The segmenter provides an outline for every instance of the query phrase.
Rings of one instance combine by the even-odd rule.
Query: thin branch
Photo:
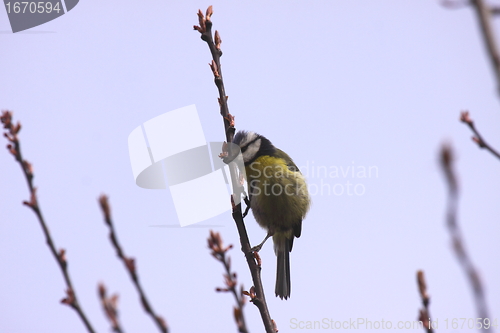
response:
[[[442,0],[441,4],[445,7],[453,9],[460,8],[470,5],[473,6],[476,13],[483,40],[495,77],[497,84],[497,93],[500,94],[500,54],[495,33],[493,27],[492,18],[500,13],[500,9],[496,6],[491,6],[486,4],[485,0]]]
[[[486,149],[495,156],[500,159],[500,153],[498,152],[492,147],[488,144],[486,142],[482,136],[475,127],[473,120],[469,117],[469,112],[467,111],[462,111],[460,117],[460,121],[461,121],[469,126],[468,127],[472,130],[475,135],[472,139],[480,148],[484,148]]]
[[[112,327],[112,330],[117,333],[122,333],[124,332],[119,322],[118,317],[117,303],[118,299],[118,295],[115,294],[109,297],[107,296],[107,292],[104,284],[100,283],[98,286],[98,293],[100,301],[106,316],[110,322]]]
[[[245,300],[242,285],[239,291],[236,286],[238,285],[236,272],[231,272],[231,258],[225,254],[232,248],[232,244],[224,248],[222,239],[219,233],[210,231],[210,236],[208,239],[208,247],[212,250],[211,254],[217,261],[221,262],[225,269],[225,273],[224,275],[226,288],[216,288],[216,291],[221,292],[231,292],[236,300],[237,305],[234,309],[233,313],[236,324],[240,333],[248,333],[243,312],[243,308],[245,304]]]
[[[497,43],[497,40],[494,31],[492,21],[492,15],[493,13],[489,7],[484,0],[470,0],[470,2],[475,9],[478,20],[482,34],[483,38],[492,67],[495,74],[496,79],[497,83],[497,91],[500,95],[500,55]]]
[[[419,320],[422,322],[425,329],[428,333],[433,333],[432,321],[431,321],[429,309],[430,298],[427,292],[427,288],[423,271],[419,270],[417,273],[417,281],[418,285],[423,307],[419,313]]]
[[[30,201],[25,201],[22,203],[31,208],[37,217],[45,236],[47,245],[58,264],[62,273],[67,287],[66,296],[61,302],[68,305],[76,311],[87,329],[91,333],[95,332],[79,303],[67,269],[67,261],[64,249],[57,250],[41,211],[38,201],[36,192],[37,188],[33,184],[33,179],[34,175],[32,166],[28,161],[23,158],[20,147],[20,143],[17,135],[21,128],[19,121],[15,126],[12,120],[12,112],[8,111],[3,111],[0,118],[5,130],[4,135],[10,142],[6,147],[20,165],[27,182],[30,193]]]
[[[110,232],[109,236],[118,256],[123,262],[139,294],[141,302],[145,311],[150,315],[157,326],[162,333],[167,333],[168,329],[165,320],[160,316],[156,315],[140,284],[135,265],[135,259],[130,257],[125,256],[124,252],[117,238],[111,216],[110,207],[107,196],[102,194],[99,198],[99,203],[104,215],[105,222],[108,227]]]
[[[478,273],[466,251],[461,231],[457,221],[458,195],[459,193],[457,180],[453,165],[454,161],[454,156],[451,146],[447,145],[443,145],[441,149],[441,165],[444,172],[448,187],[447,225],[452,241],[454,252],[463,270],[467,277],[472,288],[476,306],[478,318],[489,318],[483,286]],[[483,324],[482,330],[486,331]]]
[[[212,55],[212,62],[209,64],[214,75],[214,80],[219,92],[219,99],[220,113],[223,119],[226,138],[226,142],[232,142],[235,130],[234,125],[234,118],[229,112],[225,90],[224,86],[220,61],[222,54],[220,47],[222,41],[218,32],[216,31],[214,36],[212,36],[212,24],[211,17],[213,13],[212,5],[207,10],[204,16],[200,9],[198,12],[199,25],[193,28],[201,33],[201,39],[206,42]],[[233,204],[233,210],[232,215],[237,227],[243,252],[246,258],[251,273],[255,291],[255,297],[250,300],[258,307],[267,333],[271,333],[276,332],[276,326],[270,315],[265,298],[261,277],[261,268],[257,263],[252,251],[243,219],[240,199],[237,204]],[[231,166],[230,171],[234,194],[232,198],[241,198],[242,189],[234,166]]]

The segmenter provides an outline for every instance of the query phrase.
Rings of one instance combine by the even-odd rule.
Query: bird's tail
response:
[[[274,247],[275,253],[277,257],[277,270],[275,292],[276,296],[278,296],[282,299],[286,299],[290,297],[291,291],[290,264],[289,257],[293,242],[293,235],[291,239],[287,237],[283,234],[276,233],[273,237]]]

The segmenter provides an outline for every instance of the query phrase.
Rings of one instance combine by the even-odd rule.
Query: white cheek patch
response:
[[[243,158],[244,162],[247,162],[253,159],[259,150],[261,145],[261,139],[258,139],[249,146],[243,154]]]
[[[241,148],[245,147],[246,146],[257,137],[257,134],[254,132],[248,132],[241,142],[239,144]]]

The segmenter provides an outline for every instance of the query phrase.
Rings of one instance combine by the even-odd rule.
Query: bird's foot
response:
[[[254,252],[259,252],[261,249],[263,245],[263,243],[260,244],[251,248],[251,251]]]
[[[250,209],[250,201],[248,197],[248,196],[245,195],[244,200],[244,201],[246,205],[245,211],[244,212],[242,216],[244,218],[246,217]]]
[[[268,233],[265,238],[261,243],[256,246],[255,246],[250,249],[254,252],[259,252],[266,241],[272,236],[273,236],[274,232],[268,232]]]

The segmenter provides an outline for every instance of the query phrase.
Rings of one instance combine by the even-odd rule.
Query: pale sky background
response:
[[[102,192],[109,195],[117,233],[127,255],[136,258],[139,276],[156,312],[166,318],[171,332],[235,332],[232,295],[213,291],[223,284],[223,267],[210,256],[206,241],[210,228],[220,232],[225,242],[236,245],[230,254],[240,281],[248,290],[252,284],[233,220],[228,212],[190,228],[158,227],[179,225],[169,190],[146,190],[135,186],[126,143],[130,132],[145,121],[169,111],[192,104],[197,106],[207,141],[225,139],[217,102],[217,92],[208,63],[211,59],[209,50],[192,26],[197,23],[196,11],[214,5],[213,21],[222,38],[222,65],[231,114],[236,116],[236,129],[256,130],[291,155],[299,166],[376,167],[379,173],[371,178],[308,176],[310,186],[357,184],[366,191],[361,195],[317,193],[292,253],[292,298],[285,302],[274,297],[276,260],[270,243],[261,250],[263,282],[272,316],[281,332],[295,332],[291,321],[337,320],[404,321],[416,320],[420,302],[414,273],[424,268],[431,298],[431,316],[439,321],[439,332],[454,331],[445,327],[445,319],[477,317],[470,286],[452,252],[445,222],[446,187],[437,160],[440,143],[450,141],[455,148],[461,193],[459,217],[468,252],[481,273],[492,318],[500,318],[499,219],[500,161],[472,143],[470,130],[458,121],[460,110],[468,109],[484,137],[493,145],[500,148],[500,106],[495,83],[472,8],[444,9],[437,0],[305,1],[84,1],[60,18],[24,32],[12,34],[5,11],[0,9],[0,108],[12,110],[23,126],[20,136],[24,156],[33,163],[41,207],[58,248],[66,248],[71,276],[83,308],[98,333],[111,331],[97,298],[97,282],[104,282],[110,292],[119,294],[120,319],[125,332],[158,332],[154,324],[142,309],[132,282],[111,245],[96,199]],[[29,197],[25,180],[14,158],[2,147],[0,151],[0,332],[87,332],[76,313],[58,302],[64,297],[65,284],[34,214],[20,203]],[[250,332],[264,331],[257,308],[249,303],[244,310]],[[245,220],[252,244],[260,242],[265,232],[250,217]]]

